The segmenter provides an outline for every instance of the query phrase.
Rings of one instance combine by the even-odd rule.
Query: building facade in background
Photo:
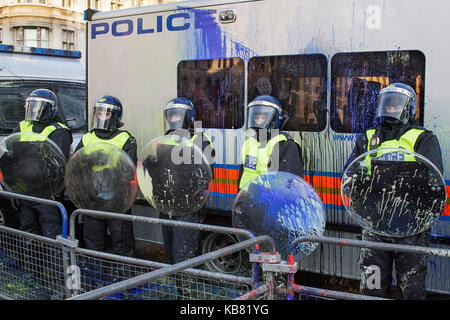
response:
[[[167,2],[174,2],[174,0],[0,0],[0,44],[58,49],[82,51],[82,58],[85,50],[85,29],[84,12],[88,7],[94,9],[102,11],[118,10],[128,8],[162,3]]]

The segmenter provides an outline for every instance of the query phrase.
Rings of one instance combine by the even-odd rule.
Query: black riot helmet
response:
[[[416,94],[413,89],[413,88],[408,85],[400,83],[394,83],[384,88],[380,91],[377,109],[377,117],[386,122],[399,121],[404,124],[412,122],[416,119],[417,111],[417,101]]]
[[[187,129],[192,128],[195,120],[195,110],[194,106],[191,101],[185,98],[174,98],[168,102],[164,108],[164,130],[165,134],[177,129]]]
[[[121,103],[118,98],[109,95],[105,95],[97,99],[97,100],[94,106],[92,122],[92,129],[98,129],[108,131],[114,131],[123,125],[121,121],[123,108]]]
[[[55,118],[58,110],[58,101],[57,97],[51,90],[45,89],[37,89],[32,92],[26,99],[25,104],[25,121],[43,121],[50,120]]]
[[[247,107],[247,128],[260,129],[281,129],[288,120],[288,115],[282,111],[281,103],[275,97],[268,95],[263,95],[255,98]]]

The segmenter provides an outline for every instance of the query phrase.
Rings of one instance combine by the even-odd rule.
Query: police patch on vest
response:
[[[257,164],[257,159],[258,158],[247,155],[246,156],[244,166],[245,167],[254,170],[256,170]]]
[[[391,152],[383,154],[373,159],[379,160],[394,161],[405,161],[405,153],[400,151],[398,152]]]

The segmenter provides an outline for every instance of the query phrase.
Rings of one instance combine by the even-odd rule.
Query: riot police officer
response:
[[[121,121],[123,110],[122,104],[118,98],[109,95],[105,95],[97,99],[93,109],[92,129],[83,136],[75,151],[77,151],[86,145],[97,143],[107,143],[125,151],[136,165],[137,161],[137,146],[135,137],[127,131],[118,129],[124,124]],[[107,246],[107,230],[109,230],[111,237],[111,249],[114,254],[129,256],[135,256],[135,240],[133,226],[133,222],[114,219],[98,219],[85,215],[83,218],[83,237],[87,248],[92,250],[105,251]]]
[[[25,119],[18,124],[14,132],[33,132],[51,140],[59,147],[67,159],[69,156],[72,139],[72,135],[71,130],[62,122],[64,122],[58,113],[59,103],[57,97],[51,90],[45,89],[36,89],[26,98],[25,107]],[[41,234],[47,237],[54,238],[62,232],[61,215],[58,207],[32,202],[22,200],[20,203],[20,212],[21,230],[37,234]],[[54,195],[54,200],[61,201],[63,198],[63,194]]]
[[[284,126],[288,120],[288,115],[283,110],[280,102],[275,97],[267,95],[263,95],[255,98],[247,107],[247,136],[243,144],[241,151],[241,163],[239,182],[239,189],[241,189],[251,180],[258,175],[263,173],[275,171],[285,171],[303,177],[302,151],[300,143],[288,134],[280,131]]]
[[[201,149],[205,154],[211,167],[214,161],[214,151],[211,140],[205,133],[194,134],[195,108],[189,99],[179,97],[170,100],[164,108],[164,129],[165,135],[173,135],[171,134],[181,135],[189,138],[191,143],[201,146]],[[192,258],[199,253],[200,231],[196,230],[176,227],[162,226],[163,238],[168,263],[173,264]],[[161,212],[160,213],[161,218],[194,223],[201,223],[205,216],[204,210],[187,213],[181,216],[171,217]]]
[[[353,160],[365,152],[379,148],[400,148],[421,154],[433,163],[442,174],[443,170],[442,156],[439,143],[435,135],[430,131],[420,126],[414,125],[417,114],[417,101],[416,94],[411,86],[401,83],[393,83],[380,91],[376,117],[380,124],[367,130],[359,135],[352,153],[344,168],[348,167]],[[368,295],[386,297],[391,297],[391,289],[393,265],[395,265],[396,277],[398,288],[397,297],[401,299],[425,299],[425,284],[427,264],[425,255],[367,249],[363,248],[360,252],[361,281],[360,286],[361,292]],[[429,231],[406,237],[390,237],[377,235],[363,228],[362,236],[363,240],[420,246],[429,246]],[[367,284],[367,276],[373,265],[381,269],[380,289]]]

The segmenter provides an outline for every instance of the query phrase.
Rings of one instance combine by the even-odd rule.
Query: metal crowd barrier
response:
[[[0,196],[12,199],[26,200],[27,201],[45,204],[58,207],[59,210],[61,214],[62,226],[62,236],[63,238],[67,238],[68,224],[68,215],[66,210],[63,204],[57,201],[46,199],[29,196],[20,194],[18,194],[6,191],[0,190]]]
[[[109,285],[71,298],[73,300],[98,299],[104,298],[114,294],[121,293],[138,288],[138,290],[145,290],[151,287],[155,280],[157,283],[161,279],[171,278],[179,272],[202,264],[212,259],[216,259],[253,246],[258,243],[265,241],[271,241],[271,238],[267,236],[260,236],[237,243],[213,252],[208,253],[173,265],[169,265],[163,268],[140,275],[133,278],[118,282]],[[205,295],[214,295],[213,289],[207,285],[198,292],[197,279],[193,279],[193,283],[180,283],[181,287],[174,288],[181,291],[186,290],[197,291],[198,298],[205,299]],[[232,280],[239,280],[239,277],[227,277],[223,274],[204,272],[212,278],[218,279],[219,283],[225,285]],[[247,286],[244,290],[240,289],[225,293],[225,298],[230,299],[239,296],[247,291],[251,287]],[[179,293],[166,292],[168,300]],[[150,291],[146,298],[152,298],[152,292]],[[251,280],[249,278],[243,281],[248,284]],[[224,286],[222,290],[228,291]],[[217,297],[224,296],[219,294]]]
[[[73,297],[72,300],[93,299],[101,299],[113,294],[136,287],[145,285],[161,276],[169,276],[187,267],[194,267],[210,259],[214,259],[252,246],[261,241],[270,241],[272,245],[270,252],[250,254],[250,261],[257,264],[261,264],[266,283],[257,285],[252,281],[253,289],[233,298],[240,300],[248,300],[265,298],[269,300],[276,299],[293,299],[295,292],[300,296],[314,297],[320,299],[370,300],[385,300],[381,298],[332,290],[328,290],[298,285],[293,282],[293,276],[298,269],[296,262],[281,261],[279,255],[275,252],[272,238],[265,236],[260,236],[239,243],[218,251],[210,253],[170,266],[95,290],[91,292]],[[450,257],[450,250],[415,246],[389,244],[385,243],[326,237],[299,237],[292,242],[290,249],[291,254],[296,246],[303,242],[316,242],[384,250],[434,255],[446,257]],[[278,274],[287,274],[287,280],[284,286],[278,286],[274,276]],[[178,227],[184,224],[178,222]]]
[[[247,230],[114,213],[82,209],[75,210],[71,215],[69,222],[63,205],[57,202],[0,191],[0,196],[44,203],[59,206],[62,216],[63,230],[62,235],[52,239],[5,227],[0,225],[0,299],[24,299],[28,300],[43,299],[68,299],[72,300],[91,299],[115,299],[126,300],[147,299],[156,300],[205,299],[221,300],[237,299],[241,300],[258,299],[294,299],[294,295],[312,297],[319,299],[378,299],[378,298],[344,292],[301,286],[294,283],[293,277],[298,268],[293,259],[281,262],[280,255],[276,252],[274,240],[267,236],[255,236]],[[216,251],[207,253],[173,265],[80,248],[75,233],[75,224],[79,215],[86,215],[106,219],[121,219],[141,223],[149,223],[230,234],[248,239]],[[252,264],[252,277],[243,277],[211,272],[195,268],[209,261],[246,249],[255,247],[264,242],[269,243],[268,252],[261,253],[256,250],[249,254],[249,260]],[[384,250],[409,252],[450,257],[450,250],[325,237],[300,237],[293,241],[290,248],[291,252],[302,242],[316,242]]]
[[[66,289],[63,256],[63,248],[57,240],[44,237],[2,226],[0,226],[0,298],[6,299],[37,300],[64,299],[68,293]]]
[[[71,259],[74,265],[81,266],[82,275],[79,282],[81,285],[73,290],[74,295],[81,294],[80,298],[86,299],[96,295],[98,291],[109,293],[105,297],[112,298],[114,294],[132,299],[158,298],[171,299],[207,299],[211,298],[222,299],[230,299],[243,292],[247,292],[257,285],[256,281],[258,273],[258,264],[254,263],[252,269],[252,278],[241,277],[193,269],[193,267],[206,262],[238,251],[243,249],[227,247],[196,258],[201,260],[197,262],[190,260],[183,262],[181,266],[151,263],[149,261],[109,254],[101,252],[78,248],[75,235],[75,222],[80,214],[106,219],[120,219],[136,222],[157,224],[206,231],[231,234],[248,238],[255,238],[251,232],[240,229],[162,219],[83,209],[77,209],[71,214],[69,226],[70,230],[67,245],[72,247]],[[147,284],[138,289],[129,287],[120,287],[112,293],[111,288],[102,289],[103,285],[117,287],[119,282],[130,278],[137,277],[146,272],[153,272],[160,277],[148,279]],[[141,264],[151,265],[154,270],[140,270],[140,272],[130,272],[130,265]],[[274,251],[275,246],[273,240],[266,238]],[[131,291],[139,292],[138,297],[132,297]],[[160,275],[161,271],[169,269],[169,273]],[[104,276],[109,277],[108,281],[102,281]],[[120,261],[121,265],[117,265],[114,261]],[[123,292],[131,288],[127,294]],[[94,278],[95,286],[91,285]],[[97,266],[106,264],[106,266],[100,267]]]
[[[0,297],[4,299],[26,299],[30,300],[41,299],[63,299],[69,292],[66,287],[65,282],[65,271],[69,265],[69,259],[68,252],[57,240],[2,226],[0,226]],[[62,238],[67,238],[68,232],[68,217],[66,209],[60,202],[13,193],[5,191],[0,191],[0,196],[15,199],[23,200],[45,204],[58,207],[61,214],[62,226]]]

